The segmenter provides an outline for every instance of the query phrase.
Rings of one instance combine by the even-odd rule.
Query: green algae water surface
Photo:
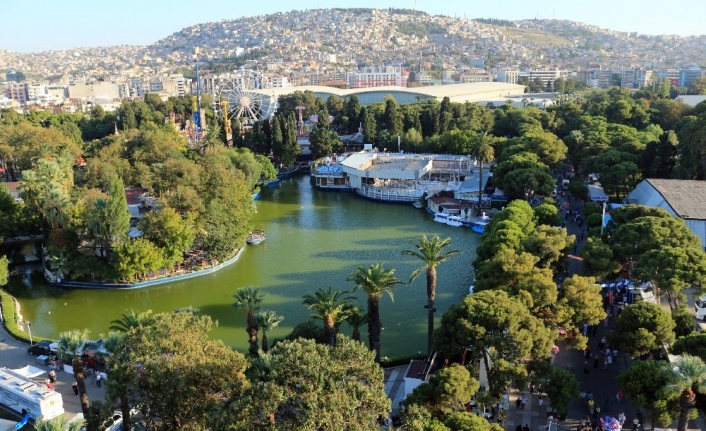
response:
[[[452,237],[452,247],[463,252],[438,267],[437,318],[451,305],[464,297],[472,280],[471,266],[480,237],[467,228],[455,228],[433,222],[433,217],[426,211],[413,208],[411,204],[391,204],[365,200],[354,194],[320,191],[311,187],[308,176],[283,180],[280,187],[263,189],[252,224],[253,229],[265,228],[267,240],[259,245],[248,246],[237,262],[219,272],[189,280],[134,290],[69,289],[49,286],[39,273],[13,277],[6,289],[20,301],[23,317],[30,321],[33,334],[54,339],[62,331],[78,328],[89,328],[92,339],[107,331],[111,320],[118,319],[125,310],[151,310],[156,313],[192,306],[220,322],[212,336],[241,351],[246,352],[245,311],[232,308],[232,295],[238,288],[248,285],[259,287],[266,295],[261,309],[271,309],[286,317],[280,326],[268,334],[269,341],[284,336],[297,324],[308,319],[310,311],[301,305],[302,295],[313,292],[319,288],[352,289],[353,285],[345,279],[358,266],[367,267],[374,263],[382,263],[387,268],[395,268],[397,277],[406,282],[410,273],[421,264],[408,256],[401,256],[401,250],[412,248],[410,241],[424,234]],[[382,356],[394,357],[426,351],[426,300],[425,277],[421,276],[410,286],[399,286],[394,294],[394,304],[386,295],[381,301],[381,317],[384,329],[381,340]],[[361,291],[354,293],[362,310],[366,308],[366,297]],[[340,330],[350,336],[351,329],[344,323]],[[361,329],[362,339],[367,341],[366,327]]]

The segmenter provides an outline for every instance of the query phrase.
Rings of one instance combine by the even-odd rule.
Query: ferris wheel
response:
[[[256,122],[270,119],[275,113],[277,106],[277,99],[270,80],[265,77],[260,72],[255,70],[241,69],[234,73],[230,79],[215,87],[214,108],[223,118],[240,118],[243,126],[251,126]]]

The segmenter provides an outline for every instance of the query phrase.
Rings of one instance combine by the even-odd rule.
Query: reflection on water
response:
[[[242,351],[247,349],[244,311],[232,307],[232,293],[244,285],[260,287],[267,294],[262,308],[276,311],[286,319],[267,337],[271,340],[285,335],[297,324],[307,319],[310,313],[301,303],[301,296],[319,288],[352,289],[352,284],[345,279],[356,267],[379,263],[397,270],[396,275],[405,282],[419,264],[400,252],[413,246],[408,242],[423,234],[453,237],[453,247],[463,252],[439,267],[437,302],[438,316],[466,293],[472,277],[470,267],[480,238],[469,229],[450,227],[433,222],[430,214],[406,204],[388,204],[364,200],[353,194],[319,191],[312,188],[306,176],[283,181],[280,187],[263,189],[252,228],[263,227],[267,233],[267,241],[246,249],[238,262],[217,273],[190,280],[136,290],[63,289],[47,285],[39,274],[15,276],[7,288],[20,301],[23,316],[32,322],[33,333],[55,338],[60,331],[87,327],[94,336],[107,332],[111,320],[118,319],[126,309],[152,310],[156,313],[189,306],[196,307],[220,322],[213,336]],[[420,277],[413,285],[398,287],[393,304],[386,296],[381,302],[383,357],[413,354],[426,349],[425,277]],[[359,305],[365,309],[365,295],[357,291]],[[350,329],[343,323],[341,330],[350,335]]]

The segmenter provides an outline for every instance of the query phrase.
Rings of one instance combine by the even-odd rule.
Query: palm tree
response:
[[[359,307],[353,307],[349,316],[345,320],[348,324],[353,330],[352,336],[353,340],[357,341],[361,340],[359,327],[368,323],[368,313],[363,314]]]
[[[258,349],[258,333],[259,327],[254,313],[259,310],[265,295],[260,293],[259,289],[249,286],[245,286],[232,295],[237,300],[232,304],[235,308],[247,310],[247,326],[246,331],[249,337],[249,352],[252,358],[259,356]]]
[[[471,154],[479,163],[479,180],[478,215],[480,215],[481,210],[483,183],[483,162],[492,162],[495,158],[494,153],[494,149],[492,145],[493,137],[484,132],[477,136],[477,137],[471,145]]]
[[[149,326],[155,323],[155,318],[151,315],[153,310],[148,310],[144,312],[137,312],[131,309],[122,314],[121,318],[111,321],[110,330],[126,333],[130,331],[131,329],[143,326]]]
[[[67,357],[71,358],[74,377],[77,383],[82,410],[84,417],[88,417],[89,413],[89,401],[86,390],[84,367],[80,357],[82,352],[81,350],[85,340],[87,340],[89,331],[87,329],[79,330],[74,330],[60,333],[57,341],[58,347],[58,352],[61,357]]]
[[[104,343],[105,348],[108,353],[105,358],[106,368],[109,378],[106,384],[109,387],[105,390],[110,393],[117,393],[118,395],[123,421],[123,429],[131,429],[130,424],[131,422],[129,397],[130,391],[130,381],[125,378],[125,373],[119,371],[119,368],[130,364],[121,363],[115,359],[115,354],[121,347],[126,338],[124,332],[121,328],[121,332],[110,331],[108,337],[100,336]],[[155,319],[147,316],[152,310],[148,310],[147,312],[138,314],[139,317],[144,315],[144,319],[129,319],[135,324],[129,328],[135,328],[135,329],[153,324]],[[117,321],[117,320],[110,323],[116,322],[123,323],[123,320]],[[131,310],[130,314],[135,315],[135,312]],[[138,323],[146,320],[149,323]]]
[[[393,291],[398,284],[404,284],[394,276],[395,269],[385,270],[381,264],[373,264],[367,269],[361,267],[357,267],[356,271],[348,276],[347,280],[355,282],[355,288],[363,290],[367,295],[369,348],[375,352],[375,361],[380,362],[380,338],[382,327],[379,309],[379,301],[383,294],[387,294],[394,303]]]
[[[34,423],[34,430],[39,431],[79,431],[84,426],[84,422],[82,421],[70,419],[66,416],[62,415],[49,420],[45,420],[40,418]]]
[[[334,346],[338,325],[351,313],[352,303],[357,298],[350,296],[344,296],[350,292],[337,290],[332,292],[331,287],[326,291],[320,288],[313,294],[304,295],[302,304],[315,311],[310,317],[321,319],[324,323],[324,327],[325,337],[329,345]]]
[[[676,360],[673,369],[670,365],[670,369],[674,376],[674,380],[666,389],[680,393],[680,413],[677,431],[686,431],[688,419],[691,411],[695,405],[696,397],[695,390],[702,394],[706,392],[706,365],[701,358],[684,354]]]
[[[262,349],[263,353],[267,353],[269,349],[269,346],[266,333],[271,330],[278,326],[278,325],[284,318],[283,316],[279,316],[276,312],[271,310],[263,311],[257,313],[256,318],[258,326],[262,329]]]
[[[413,242],[416,249],[412,250],[404,250],[401,254],[412,256],[423,262],[423,265],[412,273],[410,277],[409,284],[411,284],[422,272],[426,272],[426,282],[428,303],[426,307],[428,310],[428,353],[430,354],[433,348],[434,314],[435,311],[434,306],[437,283],[437,274],[436,267],[440,264],[459,252],[458,250],[444,250],[452,243],[450,238],[441,239],[436,235],[429,240],[425,235]]]
[[[208,130],[202,141],[200,146],[200,150],[201,154],[212,153],[217,149],[224,147],[224,143],[220,138],[220,131],[218,127],[212,127],[208,129]]]
[[[53,183],[48,185],[47,193],[41,203],[42,209],[51,228],[63,228],[68,225],[70,218],[70,213],[72,210],[72,204],[67,193],[56,183]]]

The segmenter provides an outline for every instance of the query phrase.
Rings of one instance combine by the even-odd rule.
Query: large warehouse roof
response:
[[[491,98],[505,97],[524,94],[524,86],[520,85],[501,82],[484,82],[482,83],[473,83],[418,87],[411,88],[405,87],[389,86],[349,89],[341,89],[332,87],[311,85],[309,86],[283,87],[258,91],[267,97],[273,94],[278,97],[300,91],[311,91],[318,97],[326,99],[332,95],[344,98],[354,94],[358,97],[362,106],[377,103],[383,103],[386,95],[392,95],[398,103],[403,104],[423,102],[434,99],[440,101],[446,96],[453,102],[475,102]]]

